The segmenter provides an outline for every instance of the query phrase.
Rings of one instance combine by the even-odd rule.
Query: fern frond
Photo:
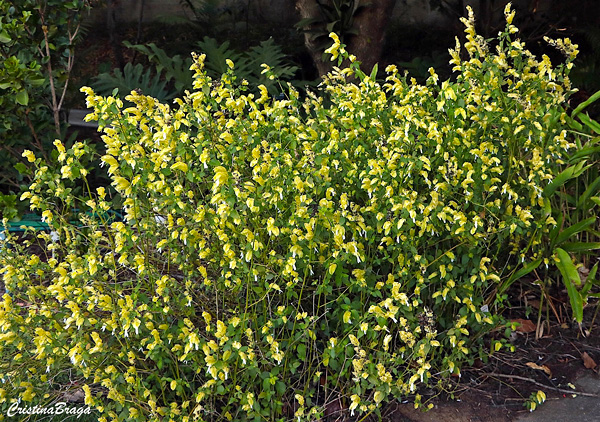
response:
[[[181,94],[186,87],[191,87],[193,82],[193,73],[190,69],[192,62],[192,57],[183,58],[179,55],[169,57],[164,50],[152,43],[145,45],[134,45],[128,42],[124,42],[124,45],[146,55],[151,62],[155,63],[156,67],[156,73],[163,75],[166,81],[172,83],[176,91]]]
[[[129,62],[122,71],[118,68],[114,69],[112,73],[104,73],[97,76],[92,85],[96,92],[102,95],[111,95],[115,88],[116,88],[122,97],[126,96],[133,90],[139,90],[145,95],[153,97],[162,101],[174,98],[176,93],[167,89],[167,81],[161,79],[160,74],[155,74],[149,69],[145,70],[141,64],[133,65]]]
[[[229,41],[226,41],[219,45],[216,39],[205,36],[201,42],[200,40],[197,44],[201,52],[206,54],[207,59],[206,60],[205,65],[208,75],[213,78],[220,78],[227,70],[226,58],[232,60],[236,66],[236,75],[240,78],[247,78],[249,65],[248,59],[244,57],[239,53],[234,50],[229,48]]]

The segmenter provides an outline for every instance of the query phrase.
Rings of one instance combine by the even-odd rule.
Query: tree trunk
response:
[[[107,30],[109,35],[109,39],[117,65],[122,72],[125,66],[125,61],[123,55],[120,38],[117,27],[117,12],[116,10],[118,6],[119,0],[108,0],[107,7]]]
[[[312,37],[310,33],[305,32],[304,36],[305,40],[305,45],[317,69],[320,76],[325,75],[331,68],[329,63],[323,61],[322,58],[323,51],[319,47]],[[316,1],[314,0],[296,0],[296,8],[300,15],[301,19],[305,19],[318,18],[320,15],[320,10]],[[312,30],[316,30],[316,25],[312,25],[305,29]]]
[[[386,30],[396,2],[396,0],[380,0],[378,1],[372,1],[371,5],[367,6],[361,14],[355,18],[355,25],[358,30],[358,35],[351,38],[348,44],[348,51],[356,56],[361,63],[361,68],[365,73],[369,74],[375,64],[379,62],[383,49]]]
[[[357,31],[357,35],[347,35],[344,41],[350,54],[354,54],[361,63],[361,68],[365,73],[369,74],[372,68],[380,59],[384,42],[386,28],[397,0],[380,0],[376,1],[358,0],[365,5],[354,17],[353,29]],[[331,70],[332,62],[323,61],[323,50],[311,37],[311,33],[306,32],[305,37],[305,44],[313,60],[321,77]],[[312,18],[322,19],[320,9],[316,0],[296,0],[296,7],[302,19]],[[326,22],[306,28],[310,30],[325,30]]]

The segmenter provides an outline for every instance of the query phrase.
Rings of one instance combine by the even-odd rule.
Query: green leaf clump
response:
[[[0,0],[0,186],[3,192],[19,189],[24,178],[18,169],[25,164],[21,161],[21,154],[25,148],[33,148],[47,159],[47,150],[52,149],[52,141],[64,134],[65,126],[60,116],[68,86],[75,55],[74,48],[83,29],[81,25],[85,12],[91,8],[89,0]]]

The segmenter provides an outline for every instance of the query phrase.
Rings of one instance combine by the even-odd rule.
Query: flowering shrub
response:
[[[246,84],[236,82],[234,62],[218,81],[210,80],[203,68],[204,56],[196,56],[194,89],[172,107],[134,92],[127,98],[134,106],[125,109],[120,99],[99,97],[85,88],[108,150],[102,159],[124,204],[124,221],[108,221],[105,214],[114,207],[104,188],[88,189],[86,198],[75,198],[63,183],[69,179],[85,185],[86,169],[79,163],[88,148],[80,143],[67,150],[56,141],[62,167],[53,171],[30,153],[25,155],[38,166],[35,181],[26,195],[58,234],[54,241],[42,233],[49,255],[41,258],[5,247],[1,262],[7,291],[0,309],[0,402],[50,400],[47,390],[67,372],[84,387],[86,403],[99,409],[107,420],[315,420],[334,399],[352,413],[374,411],[388,398],[412,395],[420,403],[419,388],[455,373],[482,348],[481,335],[500,324],[495,289],[526,261],[541,258],[542,241],[555,224],[543,193],[568,147],[562,104],[570,89],[567,74],[576,50],[567,40],[555,42],[568,54],[567,63],[554,69],[546,56],[539,61],[514,37],[513,12],[506,7],[507,26],[495,50],[475,33],[472,12],[466,20],[466,59],[462,60],[459,43],[451,53],[457,79],[440,83],[433,69],[425,87],[409,80],[390,65],[383,85],[364,74],[336,37],[329,51],[335,59],[351,61],[350,68],[333,70],[322,83],[328,99],[310,95],[303,101],[292,87],[286,100],[273,101],[263,86],[259,97],[246,93]],[[495,339],[492,350],[503,346]]]

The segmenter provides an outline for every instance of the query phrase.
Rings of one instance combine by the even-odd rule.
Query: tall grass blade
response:
[[[574,317],[577,322],[581,323],[583,319],[583,298],[580,292],[578,291],[576,286],[581,285],[581,280],[579,274],[568,253],[564,250],[560,248],[556,248],[556,255],[558,259],[556,264],[563,277],[563,281],[567,289]]]

